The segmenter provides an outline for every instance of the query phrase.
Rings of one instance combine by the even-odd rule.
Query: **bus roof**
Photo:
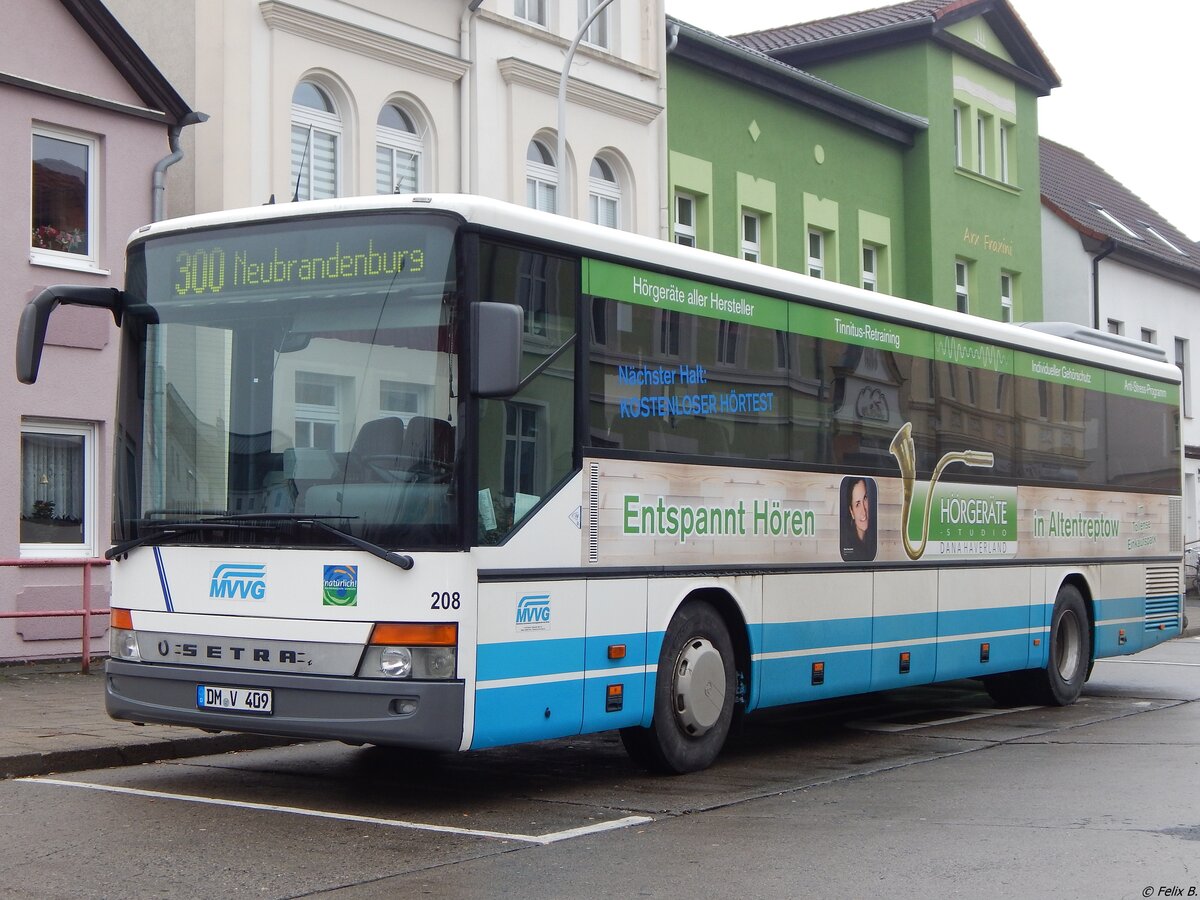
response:
[[[449,212],[472,224],[571,247],[586,256],[613,257],[654,269],[673,270],[690,278],[732,284],[757,293],[776,294],[900,322],[917,324],[962,336],[1132,372],[1175,383],[1181,380],[1178,368],[1166,361],[1165,354],[1138,352],[1138,347],[1113,342],[1103,333],[1070,323],[1029,323],[1025,328],[816,278],[791,271],[536,210],[481,196],[458,194],[413,194],[352,197],[283,203],[193,215],[143,226],[130,235],[130,243],[198,229],[310,217],[414,209]]]

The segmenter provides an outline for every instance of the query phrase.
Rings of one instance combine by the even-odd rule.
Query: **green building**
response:
[[[674,240],[994,319],[1042,319],[1040,208],[1036,101],[1058,85],[1057,76],[1005,0],[918,0],[889,7],[725,39],[680,22],[668,66],[669,176]]]

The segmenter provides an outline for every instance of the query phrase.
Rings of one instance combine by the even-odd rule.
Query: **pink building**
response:
[[[88,560],[109,547],[112,431],[117,361],[117,330],[108,311],[64,306],[52,316],[38,383],[28,386],[17,383],[13,367],[16,326],[22,307],[44,287],[55,284],[120,285],[124,277],[123,247],[130,232],[153,217],[155,193],[182,127],[200,120],[99,0],[0,0],[0,171],[0,278],[3,284],[2,353],[9,361],[0,399],[0,470],[15,475],[0,481],[0,558]],[[0,613],[77,608],[81,605],[81,568],[0,568]],[[80,655],[79,618],[4,618],[0,620],[0,661]],[[93,606],[108,606],[108,571],[94,570]],[[92,652],[106,652],[106,616],[92,624]]]

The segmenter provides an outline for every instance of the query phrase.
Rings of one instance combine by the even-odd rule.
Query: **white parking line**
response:
[[[40,777],[15,779],[21,782],[74,788],[157,799],[166,799],[210,805],[230,807],[400,828],[545,845],[582,836],[653,822],[651,817],[631,816],[541,835],[530,835],[471,829],[316,810],[294,807],[198,796]]]

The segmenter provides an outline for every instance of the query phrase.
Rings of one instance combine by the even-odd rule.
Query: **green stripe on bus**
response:
[[[770,329],[786,330],[788,302],[779,299],[723,287],[717,287],[697,281],[585,258],[582,272],[584,293],[596,296],[672,311],[742,323]]]
[[[949,363],[1178,406],[1180,398],[1178,385],[1106,371],[1096,367],[958,337],[879,320],[849,311],[831,310],[602,261],[585,258],[582,268],[582,289],[587,294],[652,307],[752,325]]]

